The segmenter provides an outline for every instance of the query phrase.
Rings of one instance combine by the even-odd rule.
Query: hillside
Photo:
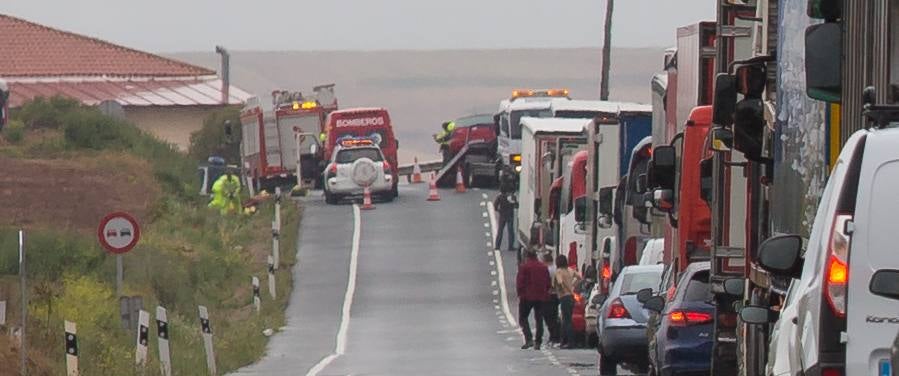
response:
[[[476,112],[495,112],[500,100],[516,88],[529,87],[537,88],[568,87],[573,97],[589,99],[598,97],[601,54],[599,49],[571,49],[418,51],[238,52],[231,52],[232,83],[252,93],[266,95],[276,88],[306,90],[317,84],[336,83],[341,107],[384,106],[391,110],[401,142],[401,159],[408,162],[415,154],[426,159],[436,155],[436,149],[430,137],[444,120]],[[613,54],[611,85],[612,99],[648,103],[650,99],[649,81],[652,74],[661,69],[662,49],[614,49]],[[171,57],[219,70],[219,56],[213,53],[176,53]]]

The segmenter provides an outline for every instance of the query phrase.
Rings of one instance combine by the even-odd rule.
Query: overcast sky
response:
[[[431,49],[554,47],[596,47],[601,45],[605,0],[292,0],[151,0],[147,1],[117,0],[2,0],[0,12],[70,31],[97,37],[143,50],[166,52],[211,50],[215,44],[222,44],[233,50],[328,50]],[[614,18],[613,45],[621,47],[666,47],[674,43],[674,28],[699,21],[714,19],[714,0],[617,0]]]

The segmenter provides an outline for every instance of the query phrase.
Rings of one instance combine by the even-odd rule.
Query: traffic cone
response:
[[[429,180],[429,197],[428,195],[427,201],[440,201],[440,197],[437,189],[436,176],[432,171],[430,182]]]
[[[461,166],[457,169],[456,180],[456,192],[459,193],[465,193],[466,191],[465,183],[463,177],[462,171],[462,167]]]
[[[370,188],[365,186],[364,191],[363,200],[363,204],[360,209],[365,210],[370,210],[375,209],[374,205],[372,204],[372,200]]]
[[[423,180],[421,174],[421,170],[417,157],[415,157],[414,160],[413,170],[412,177],[412,183],[414,184],[419,183],[423,183]]]

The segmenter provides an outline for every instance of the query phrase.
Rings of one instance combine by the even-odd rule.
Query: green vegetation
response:
[[[196,160],[204,160],[212,155],[223,157],[227,161],[236,161],[240,160],[240,143],[242,132],[238,109],[234,108],[229,108],[213,114],[205,120],[202,128],[191,135],[190,142],[189,155]],[[229,122],[230,126],[226,128],[225,123]],[[230,136],[226,129],[230,128]]]
[[[251,276],[258,276],[265,287],[267,265],[265,260],[271,249],[270,228],[274,205],[270,202],[263,203],[255,215],[222,217],[214,210],[206,208],[205,200],[196,197],[191,186],[196,162],[167,144],[144,133],[128,122],[106,116],[91,108],[57,98],[35,100],[13,115],[26,129],[25,142],[18,146],[6,146],[0,153],[21,158],[94,158],[105,161],[124,152],[147,161],[153,170],[153,183],[162,187],[163,194],[155,203],[144,220],[140,245],[124,257],[124,295],[142,297],[144,309],[155,315],[155,307],[160,304],[168,309],[174,373],[180,375],[207,375],[197,310],[197,305],[206,305],[210,311],[219,372],[224,373],[253,362],[263,354],[266,342],[262,331],[267,328],[276,330],[284,325],[284,309],[292,284],[290,270],[295,261],[296,230],[300,216],[299,208],[288,203],[282,205],[281,267],[277,272],[279,298],[274,300],[262,289],[263,311],[257,315],[252,304]],[[119,302],[115,295],[115,259],[101,250],[92,231],[61,231],[36,223],[26,232],[29,290],[29,347],[35,374],[64,374],[63,320],[73,321],[78,325],[81,373],[87,375],[117,375],[140,374],[133,366],[134,334],[122,329],[119,317]],[[17,229],[0,227],[0,297],[6,290],[10,305],[7,321],[17,322],[17,297],[8,293],[18,288],[15,276],[18,272]],[[154,333],[150,342],[150,374],[159,369]],[[5,368],[3,353],[12,350],[4,346],[0,351],[0,369]]]

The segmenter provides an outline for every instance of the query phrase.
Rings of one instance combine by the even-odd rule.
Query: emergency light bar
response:
[[[518,98],[529,97],[559,97],[568,98],[570,93],[568,89],[560,88],[555,89],[535,90],[526,89],[513,90],[511,100],[514,100]]]
[[[294,101],[292,104],[292,108],[293,110],[308,109],[313,109],[318,107],[318,103],[314,101],[308,101],[302,102]]]
[[[341,140],[340,141],[341,146],[345,147],[366,146],[371,146],[375,145],[374,141],[368,138],[350,138]]]

